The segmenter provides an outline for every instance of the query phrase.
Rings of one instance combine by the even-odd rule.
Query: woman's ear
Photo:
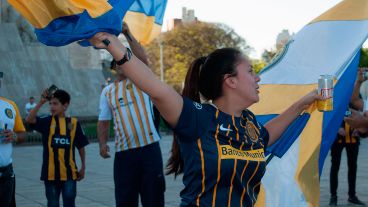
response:
[[[236,88],[237,82],[237,78],[236,80],[235,76],[229,76],[231,77],[226,77],[224,81],[224,84],[228,87],[234,89]]]

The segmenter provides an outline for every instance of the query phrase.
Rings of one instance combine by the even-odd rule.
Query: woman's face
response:
[[[237,72],[236,76],[235,76],[231,78],[235,78],[236,82],[236,90],[239,94],[240,96],[245,98],[246,102],[251,104],[255,103],[259,101],[259,87],[258,82],[260,81],[260,77],[257,75],[255,73],[252,66],[249,62],[245,57],[242,57],[240,61],[236,67]]]

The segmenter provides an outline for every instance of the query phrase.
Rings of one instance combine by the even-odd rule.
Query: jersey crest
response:
[[[10,119],[13,119],[13,114],[11,109],[10,108],[6,108],[5,111],[6,116]]]
[[[252,142],[257,142],[259,137],[259,133],[260,134],[256,126],[255,126],[253,122],[249,121],[247,121],[246,124],[246,132]]]

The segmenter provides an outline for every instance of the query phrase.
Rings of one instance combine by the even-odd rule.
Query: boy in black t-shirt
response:
[[[70,96],[65,90],[58,90],[49,95],[46,89],[43,93],[39,102],[26,119],[27,123],[31,124],[31,127],[42,134],[43,152],[43,159],[41,177],[45,184],[46,195],[47,199],[47,206],[59,206],[59,201],[60,193],[62,193],[64,206],[72,207],[75,206],[76,190],[76,181],[80,181],[84,178],[85,170],[85,152],[84,148],[88,143],[88,141],[84,134],[80,125],[76,118],[65,117],[65,113],[70,103]],[[49,99],[51,115],[43,117],[36,117],[37,113],[44,103],[46,103]],[[77,148],[80,156],[82,166],[78,172],[75,159],[75,148]]]

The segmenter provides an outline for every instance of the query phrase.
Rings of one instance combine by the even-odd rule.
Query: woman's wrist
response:
[[[117,61],[121,60],[124,56],[126,52],[127,49],[126,48],[123,44],[122,45],[116,36],[114,40],[110,40],[111,42],[106,48],[108,52],[112,55],[113,59]]]

